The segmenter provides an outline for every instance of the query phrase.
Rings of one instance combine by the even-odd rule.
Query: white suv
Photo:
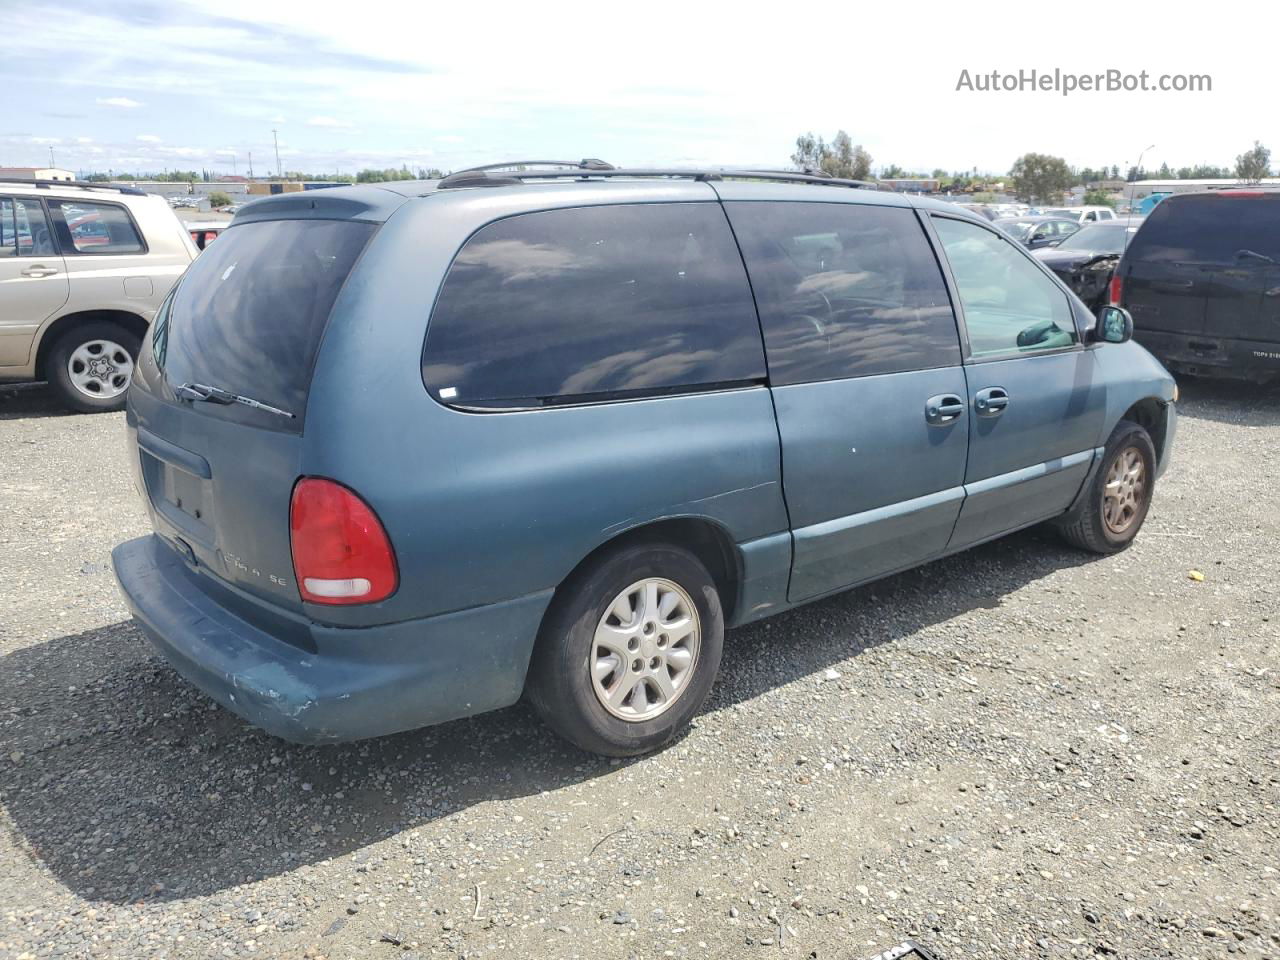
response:
[[[0,381],[48,380],[68,406],[86,412],[122,409],[141,339],[165,296],[199,251],[164,199],[129,188],[52,181],[0,180]]]

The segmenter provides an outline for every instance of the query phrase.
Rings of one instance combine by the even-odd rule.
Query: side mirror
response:
[[[1101,342],[1112,343],[1125,343],[1132,339],[1134,331],[1134,323],[1132,317],[1128,311],[1122,308],[1114,306],[1104,306],[1098,312],[1098,323],[1094,333],[1094,339]]]

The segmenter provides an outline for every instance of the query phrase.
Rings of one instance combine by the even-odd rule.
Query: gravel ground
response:
[[[1187,383],[1175,456],[1143,533],[1129,552],[1102,560],[1074,552],[1034,530],[730,634],[715,696],[688,734],[661,754],[631,762],[602,761],[563,746],[523,706],[415,733],[344,747],[298,748],[254,731],[181,681],[131,627],[108,565],[112,545],[148,530],[124,463],[122,416],[62,416],[44,387],[0,392],[0,957],[477,957],[600,958],[704,957],[863,958],[910,935],[943,957],[1280,957],[1280,607],[1275,594],[1280,516],[1280,390]]]

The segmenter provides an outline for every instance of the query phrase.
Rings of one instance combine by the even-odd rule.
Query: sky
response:
[[[797,135],[809,130],[829,138],[841,128],[871,153],[875,167],[1006,172],[1018,155],[1031,150],[1061,156],[1074,166],[1126,165],[1142,158],[1147,169],[1205,163],[1228,165],[1256,139],[1272,147],[1280,164],[1280,112],[1272,108],[1279,5],[1256,6],[1246,28],[1178,14],[1167,2],[1080,7],[996,0],[968,10],[951,3],[847,7],[731,4],[418,3],[363,16],[359,4],[285,0],[219,0],[216,6],[176,0],[111,0],[89,3],[0,0],[5,42],[0,73],[0,166],[48,165],[80,171],[190,169],[246,174],[250,152],[257,176],[274,171],[273,129],[284,169],[321,173],[406,165],[450,170],[490,161],[598,157],[620,166],[786,166]],[[1105,71],[1209,74],[1211,92],[985,92],[956,89],[961,76],[1055,69],[1082,75]]]

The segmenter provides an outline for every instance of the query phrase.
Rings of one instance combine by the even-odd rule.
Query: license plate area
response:
[[[179,467],[161,460],[145,450],[140,450],[143,477],[150,500],[155,508],[169,523],[189,537],[210,548],[214,547],[212,487],[212,479],[196,476]]]

